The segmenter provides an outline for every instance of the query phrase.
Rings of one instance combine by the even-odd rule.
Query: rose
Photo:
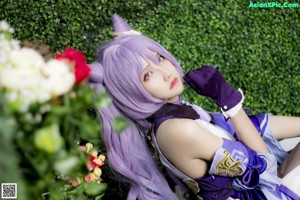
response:
[[[87,65],[85,56],[83,53],[76,50],[72,48],[66,48],[62,54],[57,54],[55,58],[59,60],[63,60],[63,59],[67,60],[71,63],[75,62],[75,72],[76,82],[79,83],[83,80],[87,78],[89,75],[91,70],[89,66]]]
[[[100,157],[94,159],[92,162],[94,165],[95,166],[97,167],[100,166],[104,165],[104,161],[105,157],[102,155],[98,156]]]
[[[52,59],[53,60],[49,60],[43,69],[43,74],[48,78],[45,78],[44,85],[45,90],[50,92],[52,96],[56,97],[66,93],[72,88],[75,82],[75,78],[73,73],[70,70],[68,65],[64,62],[58,60]]]
[[[21,68],[25,68],[28,70],[37,69],[41,69],[45,64],[45,62],[43,58],[38,52],[33,49],[24,47],[23,49],[17,50],[12,51],[10,55],[9,61],[12,67]]]
[[[94,168],[99,167],[103,165],[104,165],[105,156],[101,155],[98,157],[94,155],[90,155],[88,167],[90,167],[87,169],[96,169]]]
[[[72,88],[75,82],[75,77],[68,63],[53,59],[46,63],[41,55],[35,50],[28,48],[21,48],[23,49],[13,50],[9,53],[8,61],[2,69],[0,75],[0,85],[6,89],[6,93],[5,96],[12,107],[17,110],[22,112],[26,112],[31,104],[36,102],[41,103],[47,102],[52,98],[65,94]]]

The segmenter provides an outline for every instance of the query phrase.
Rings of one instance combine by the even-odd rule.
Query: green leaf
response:
[[[107,187],[107,184],[105,183],[101,183],[99,184],[94,182],[90,182],[86,184],[85,187],[85,191],[88,195],[95,196],[99,195],[105,191]]]
[[[64,140],[60,134],[59,130],[59,126],[57,124],[53,124],[53,125],[43,128],[36,130],[34,134],[34,143],[37,148],[45,151],[48,153],[52,153],[56,152],[61,149],[64,143]]]
[[[120,116],[116,117],[113,121],[113,126],[116,132],[120,133],[121,132],[127,127],[131,124],[130,123],[127,119],[122,116]]]
[[[95,104],[98,109],[100,109],[108,107],[111,103],[112,101],[110,97],[105,94],[107,93],[102,92],[104,93],[100,93]]]
[[[69,175],[72,171],[77,165],[79,163],[79,159],[75,156],[68,156],[68,157],[61,160],[56,161],[54,165],[54,169],[60,173],[62,175]]]

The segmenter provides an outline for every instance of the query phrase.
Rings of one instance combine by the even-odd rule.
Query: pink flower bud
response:
[[[86,178],[84,178],[86,182],[90,182],[94,180],[96,179],[94,178],[96,178],[94,174],[90,173],[89,174],[84,177]]]
[[[86,166],[87,166],[88,171],[92,171],[94,168],[93,164],[90,162],[88,162]]]
[[[79,150],[84,151],[86,151],[87,150],[85,146],[79,146]]]

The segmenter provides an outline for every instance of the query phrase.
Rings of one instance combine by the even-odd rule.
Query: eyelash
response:
[[[144,81],[150,80],[149,79],[153,72],[151,71],[147,72],[144,76]]]
[[[165,59],[163,56],[159,55],[158,56],[158,61],[161,62]]]
[[[153,72],[151,71],[147,72],[144,76],[144,81],[150,80],[149,79]],[[164,57],[159,54],[158,53],[158,57],[157,58],[159,63],[163,61],[165,58],[166,57]]]

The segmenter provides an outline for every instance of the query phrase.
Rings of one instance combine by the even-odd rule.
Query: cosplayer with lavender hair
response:
[[[296,159],[300,154],[300,144],[295,148],[290,155],[284,151],[277,140],[300,135],[300,119],[296,117],[281,117],[268,114],[261,114],[248,116],[242,108],[244,97],[242,91],[233,89],[225,80],[217,69],[208,65],[188,72],[184,76],[181,68],[173,56],[159,44],[131,28],[124,20],[117,15],[113,15],[113,22],[115,39],[109,43],[100,47],[98,58],[91,66],[92,72],[90,79],[90,86],[94,88],[97,95],[102,92],[106,92],[112,99],[112,103],[106,108],[99,110],[103,129],[103,136],[107,151],[110,166],[121,180],[130,184],[130,190],[126,199],[148,200],[153,199],[181,199],[185,198],[178,191],[183,191],[188,188],[199,199],[219,199],[223,200],[238,199],[282,199],[286,200],[300,199],[300,160]],[[221,108],[222,113],[209,113],[198,106],[182,101],[183,81],[193,88],[198,94],[209,97]],[[173,179],[174,183],[179,185],[175,191],[171,188],[155,162],[147,147],[148,134],[150,134],[161,161]],[[113,126],[114,119],[120,116],[124,117],[131,124],[118,134]]]
[[[107,149],[107,156],[112,167],[120,174],[124,176],[124,181],[131,183],[131,189],[127,199],[176,199],[175,195],[170,189],[165,179],[159,170],[148,151],[144,138],[141,138],[140,131],[146,131],[151,128],[151,124],[145,120],[149,116],[161,107],[165,101],[154,98],[144,89],[139,79],[142,72],[142,65],[140,57],[144,57],[157,63],[156,57],[150,51],[158,52],[172,62],[180,72],[180,67],[172,56],[162,46],[146,37],[141,35],[125,35],[119,36],[109,44],[101,47],[99,56],[96,62],[90,65],[93,69],[90,81],[91,87],[95,87],[98,93],[104,90],[113,98],[113,103],[107,108],[101,110],[102,123],[104,126],[104,139]],[[114,118],[120,116],[125,116],[133,124],[120,133],[116,133],[111,125]],[[119,30],[132,30],[122,19],[115,15],[114,20],[115,33]],[[103,84],[103,83],[105,83],[105,90]]]

